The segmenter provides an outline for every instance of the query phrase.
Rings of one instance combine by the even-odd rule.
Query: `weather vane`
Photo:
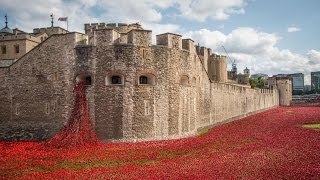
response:
[[[7,24],[8,23],[7,20],[7,14],[5,14],[5,21],[6,27],[5,25],[6,29],[8,27]]]
[[[53,13],[50,15],[51,19],[51,27],[53,27],[53,17],[54,19]]]

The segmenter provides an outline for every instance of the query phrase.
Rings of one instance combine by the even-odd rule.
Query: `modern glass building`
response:
[[[304,91],[304,74],[300,73],[297,73],[293,74],[289,74],[288,77],[290,77],[292,80],[292,91],[293,95],[295,95],[302,94]]]
[[[316,71],[318,72],[311,72],[311,90],[313,91],[320,92],[320,71]]]

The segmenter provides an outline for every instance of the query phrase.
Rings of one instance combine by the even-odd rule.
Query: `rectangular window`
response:
[[[139,79],[139,84],[148,84],[148,78],[145,76],[140,76]]]
[[[122,84],[121,79],[121,77],[119,76],[112,76],[112,81],[111,79],[112,83],[113,84]]]
[[[48,103],[46,103],[46,108],[45,106],[46,110],[45,108],[46,112],[45,110],[46,114],[49,114],[50,112],[50,104]]]
[[[16,55],[17,54],[19,53],[19,45],[15,45],[14,47]]]
[[[58,72],[54,72],[54,80],[57,81],[59,79]]]
[[[15,113],[16,115],[20,115],[20,105],[18,104],[16,104],[15,109]]]
[[[57,100],[55,100],[52,102],[53,106],[53,112],[56,112],[57,108]]]
[[[150,100],[144,100],[145,110],[145,116],[147,116],[151,114],[151,107]]]
[[[2,46],[1,47],[1,52],[2,54],[6,54],[6,46],[4,45]]]
[[[140,49],[140,52],[143,59],[147,58],[146,57],[146,53],[147,55],[146,50],[147,49]]]
[[[92,85],[92,81],[91,76],[86,76],[85,79],[85,85]]]
[[[146,56],[146,51],[147,50],[143,49],[143,57],[145,60]]]

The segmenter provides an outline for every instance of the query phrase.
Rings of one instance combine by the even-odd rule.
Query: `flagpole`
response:
[[[67,22],[67,32],[68,30],[68,18],[66,24]]]

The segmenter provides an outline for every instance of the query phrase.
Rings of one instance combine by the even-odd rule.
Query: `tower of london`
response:
[[[227,63],[226,56],[213,53],[210,48],[201,47],[191,39],[184,39],[180,34],[168,33],[156,35],[156,44],[152,44],[152,30],[146,30],[138,23],[130,24],[120,23],[116,24],[94,23],[84,25],[86,33],[71,32],[59,27],[37,28],[30,34],[17,29],[12,30],[6,26],[0,32],[0,125],[0,140],[42,140],[50,138],[62,129],[70,115],[74,99],[73,92],[74,84],[78,81],[85,81],[90,119],[99,138],[106,141],[132,141],[157,140],[178,138],[196,135],[198,130],[282,105],[289,105],[291,98],[291,81],[285,78],[279,79],[274,79],[272,89],[253,89],[249,86],[244,84],[232,83],[228,80]],[[249,78],[243,74],[244,79]]]

